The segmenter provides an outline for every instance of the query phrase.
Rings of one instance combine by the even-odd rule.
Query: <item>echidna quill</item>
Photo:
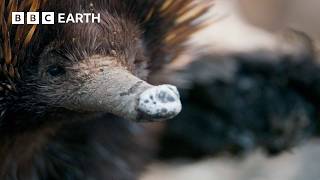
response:
[[[148,75],[176,57],[184,49],[183,44],[191,34],[201,28],[202,23],[194,20],[210,8],[206,0],[49,0],[1,0],[0,5],[1,44],[0,51],[1,64],[0,129],[0,179],[60,179],[135,179],[136,170],[140,169],[139,160],[144,153],[141,139],[135,137],[141,135],[137,127],[114,116],[137,121],[147,120],[151,121],[171,118],[178,114],[181,109],[179,94],[175,87],[170,85],[154,86],[146,82]],[[101,23],[77,24],[31,25],[11,25],[11,13],[16,11],[31,11],[69,13],[101,13]]]

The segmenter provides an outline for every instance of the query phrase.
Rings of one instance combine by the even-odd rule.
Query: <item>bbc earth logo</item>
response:
[[[20,25],[27,24],[41,24],[50,25],[58,23],[59,24],[65,24],[74,23],[72,24],[81,23],[100,23],[101,20],[100,13],[96,14],[92,13],[77,13],[73,14],[71,13],[67,14],[65,13],[45,12],[26,12],[28,13],[22,12],[12,12],[12,24]]]

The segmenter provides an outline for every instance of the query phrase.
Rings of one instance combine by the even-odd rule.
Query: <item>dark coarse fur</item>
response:
[[[148,151],[150,143],[146,141],[146,135],[142,128],[125,120],[109,115],[98,115],[95,117],[74,119],[75,122],[71,122],[63,125],[55,125],[31,131],[22,132],[18,135],[2,136],[1,141],[1,154],[0,177],[4,180],[14,180],[18,179],[25,180],[79,180],[90,179],[131,180],[137,177],[143,168],[143,165],[149,157]]]
[[[57,0],[40,1],[24,0],[1,0],[0,5],[1,44],[0,49],[1,68],[0,123],[0,180],[78,180],[82,179],[103,180],[132,180],[137,178],[150,153],[146,137],[142,129],[136,125],[109,114],[81,112],[77,112],[60,107],[61,103],[70,99],[74,95],[71,91],[76,89],[86,82],[86,70],[91,67],[87,61],[91,56],[111,56],[117,59],[116,63],[120,64],[133,74],[143,79],[147,79],[149,71],[157,69],[180,53],[188,36],[199,28],[193,20],[206,11],[203,1],[181,0],[174,1],[162,0]],[[101,23],[87,24],[66,24],[23,26],[16,26],[10,25],[10,13],[17,10],[24,11],[52,11],[60,13],[79,13],[84,12],[101,13]],[[177,22],[179,18],[191,11],[197,4],[202,6],[192,15]],[[64,69],[72,72],[74,76],[67,75],[53,78],[54,74],[64,73]],[[96,67],[88,70],[97,71]]]
[[[136,0],[132,1],[101,0],[89,1],[82,0],[72,1],[60,1],[56,0],[41,4],[42,11],[51,11],[63,13],[90,12],[101,13],[101,23],[87,24],[57,24],[53,26],[40,25],[35,31],[33,36],[25,46],[27,41],[23,37],[28,36],[31,32],[20,33],[20,26],[11,26],[9,30],[2,32],[3,49],[2,66],[1,70],[3,95],[0,100],[1,114],[2,119],[10,115],[9,111],[19,112],[24,111],[31,112],[32,119],[36,117],[34,113],[42,115],[47,111],[52,111],[51,106],[68,97],[61,97],[64,91],[58,92],[65,87],[61,83],[57,85],[45,75],[46,68],[52,65],[56,65],[71,69],[74,64],[82,61],[95,55],[104,56],[115,56],[119,62],[135,75],[146,80],[149,72],[160,68],[164,64],[178,55],[183,48],[183,44],[193,32],[199,29],[198,23],[192,21],[207,9],[208,4],[204,6],[204,1],[167,1],[163,0],[149,1]],[[75,71],[81,71],[77,75],[83,77],[69,77],[68,85],[80,86],[87,79],[83,73],[86,69],[77,68]],[[191,15],[178,22],[177,20],[192,11],[194,5],[202,5]],[[9,51],[6,46],[17,43],[20,48],[12,47]],[[38,89],[47,90],[46,94],[36,94]],[[5,1],[0,5],[10,6],[11,1]],[[11,121],[10,123],[20,124],[27,121]],[[17,41],[16,35],[24,35]],[[7,37],[7,31],[14,35]],[[9,45],[4,44],[11,38]],[[10,17],[4,13],[5,18]],[[1,120],[2,124],[8,123]]]
[[[317,111],[319,107],[319,100],[320,66],[315,62],[312,54],[306,53],[298,56],[270,54],[269,52],[258,52],[230,55],[210,55],[201,57],[182,71],[177,73],[176,77],[188,83],[181,86],[183,110],[180,116],[168,121],[162,142],[160,156],[164,158],[189,157],[197,158],[210,155],[216,155],[226,152],[238,154],[248,153],[257,148],[261,148],[272,155],[288,150],[315,134],[319,123]]]

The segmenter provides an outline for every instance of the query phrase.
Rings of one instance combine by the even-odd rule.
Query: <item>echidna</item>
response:
[[[181,106],[178,93],[175,87],[170,85],[153,86],[147,83],[148,75],[177,56],[184,48],[183,44],[193,32],[197,31],[202,25],[194,20],[210,8],[207,0],[89,0],[1,0],[0,5],[0,23],[1,27],[0,42],[1,74],[0,117],[0,179],[6,180],[23,179],[52,180],[101,179],[135,179],[146,155],[141,129],[119,118],[138,121],[166,119],[173,117],[179,113]],[[79,24],[29,25],[11,25],[11,14],[15,11],[39,11],[63,13],[101,13],[101,23]]]

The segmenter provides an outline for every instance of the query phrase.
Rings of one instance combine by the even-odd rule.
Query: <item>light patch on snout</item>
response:
[[[148,89],[146,90],[140,95],[138,105],[138,110],[144,117],[148,117],[152,119],[169,119],[174,117],[179,114],[182,108],[180,97],[179,93],[176,87],[171,85],[159,85],[161,86],[156,86]]]

